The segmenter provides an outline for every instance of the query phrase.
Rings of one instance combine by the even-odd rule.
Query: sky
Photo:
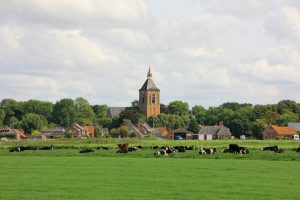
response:
[[[131,101],[138,99],[138,91],[145,81],[149,65],[151,66],[154,81],[161,91],[161,103],[167,104],[173,100],[187,101],[190,105],[217,106],[226,102],[234,102],[258,104],[272,104],[284,99],[290,99],[300,102],[300,0],[294,0],[174,0],[25,0],[0,0],[0,99],[11,98],[21,101],[36,99],[54,102],[63,98],[83,97],[93,104],[106,104],[110,106],[129,106]]]

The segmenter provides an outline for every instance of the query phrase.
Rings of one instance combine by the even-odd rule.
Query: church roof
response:
[[[149,65],[149,70],[147,74],[147,79],[140,90],[138,91],[148,91],[150,90],[155,91],[159,91],[159,90],[152,79],[152,75],[151,70]]]
[[[159,91],[159,90],[152,79],[147,79],[141,88],[140,91],[146,91],[150,90]]]

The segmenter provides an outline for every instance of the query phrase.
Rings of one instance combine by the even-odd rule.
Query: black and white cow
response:
[[[154,155],[161,155],[168,156],[177,151],[172,147],[167,146],[163,146],[161,149],[161,150],[155,152]]]
[[[238,153],[241,154],[249,154],[249,152],[250,152],[248,148],[244,147],[240,147],[239,145],[235,144],[230,144],[229,147],[228,151],[226,148],[225,150],[224,148],[223,153],[229,153],[227,152],[238,154]]]
[[[201,146],[199,153],[200,154],[214,154],[216,152],[216,148],[202,148]]]
[[[96,148],[99,150],[109,150],[109,147],[104,146],[100,146]]]
[[[300,144],[299,146],[296,150],[297,153],[300,153]]]
[[[183,146],[175,146],[174,149],[175,149],[179,152],[185,152],[186,150],[187,149]]]
[[[273,145],[275,146],[270,146],[261,148],[261,151],[277,151],[279,149],[277,145]]]
[[[51,144],[50,146],[46,146],[38,148],[41,150],[53,150],[54,148]]]
[[[94,152],[94,150],[90,148],[87,148],[80,150],[79,154],[80,153],[89,153]]]
[[[19,152],[24,151],[20,149],[22,148],[20,147],[13,147],[9,149],[9,152]]]
[[[136,151],[139,149],[139,148],[135,146],[132,146],[128,147],[128,149],[129,152]]]
[[[152,146],[151,149],[159,149],[159,146]]]

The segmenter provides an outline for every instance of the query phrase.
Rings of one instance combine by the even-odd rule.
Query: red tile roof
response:
[[[285,127],[280,127],[275,125],[271,125],[272,128],[276,131],[278,135],[294,135],[298,133],[292,128],[287,126]]]

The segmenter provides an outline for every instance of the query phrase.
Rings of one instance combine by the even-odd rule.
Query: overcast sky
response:
[[[106,104],[112,106],[128,106],[132,100],[138,99],[138,91],[146,79],[147,67],[151,65],[154,81],[161,91],[161,102],[166,104],[174,100],[187,101],[190,105],[217,106],[227,101],[245,102],[255,104],[277,103],[280,99],[292,99],[300,102],[300,0],[294,0],[177,0],[156,0],[150,1],[130,0],[0,0],[0,99],[11,98],[21,101],[31,99],[37,99],[55,102],[62,98],[84,97],[92,104]]]

